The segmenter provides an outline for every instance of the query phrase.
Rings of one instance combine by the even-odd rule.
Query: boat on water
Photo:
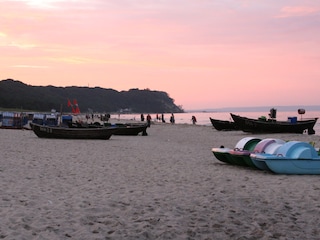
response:
[[[234,122],[232,121],[223,120],[215,119],[210,117],[210,119],[211,123],[216,130],[221,131],[227,131],[238,130]]]
[[[306,132],[310,135],[315,134],[314,127],[316,123],[318,118],[307,119],[298,121],[296,117],[290,118],[286,121],[278,121],[273,118],[268,119],[264,118],[254,119],[244,117],[230,113],[233,120],[236,124],[237,128],[245,132],[256,133],[298,133],[302,134],[302,133]]]
[[[108,140],[118,129],[118,127],[114,127],[92,128],[75,128],[55,126],[41,125],[33,123],[30,123],[31,128],[36,135],[40,138],[47,138],[70,139],[99,139]]]

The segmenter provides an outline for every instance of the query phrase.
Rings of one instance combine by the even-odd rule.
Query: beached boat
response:
[[[280,147],[286,142],[283,140],[270,138],[262,139],[251,137],[245,137],[240,140],[236,145],[234,149],[222,148],[213,148],[212,151],[216,158],[221,161],[234,165],[246,166],[251,167],[262,170],[270,170],[264,162],[252,160],[251,155],[253,153],[260,153],[275,154],[279,147]]]
[[[98,122],[90,124],[84,123],[73,122],[69,122],[68,125],[71,128],[95,128],[116,127],[118,130],[112,135],[119,135],[136,136],[141,133],[144,137],[148,135],[146,131],[147,127],[147,124],[143,124],[119,123],[114,124],[108,123],[104,123],[106,124],[102,125]]]
[[[278,174],[320,174],[320,157],[318,153],[314,147],[310,144],[305,142],[295,141],[291,141],[286,143],[279,147],[275,154],[261,153],[252,153],[250,156],[253,161],[261,163],[266,166],[268,170]]]
[[[253,160],[250,157],[252,153],[265,153],[274,154],[274,153],[277,149],[278,148],[286,142],[284,140],[278,139],[267,138],[259,141],[255,140],[256,141],[252,141],[251,147],[246,149],[237,149],[230,150],[230,154],[233,160],[233,164],[247,166],[262,170],[268,170],[268,167],[261,163]]]
[[[306,120],[302,120],[298,121],[296,118],[291,121],[278,121],[274,119],[253,119],[237,115],[230,113],[232,118],[236,124],[237,128],[245,132],[258,133],[304,133],[306,130],[308,134],[314,134],[315,132],[313,128],[318,118],[314,118]]]
[[[284,140],[280,139],[266,138],[259,142],[254,149],[246,158],[248,162],[251,162],[252,166],[253,166],[261,170],[270,170],[267,165],[263,162],[259,161],[255,161],[255,160],[251,158],[251,154],[254,153],[274,154],[276,154],[277,150],[284,144],[286,143]]]
[[[210,120],[214,128],[219,131],[227,131],[238,130],[236,126],[233,121],[222,120],[214,119],[210,117]]]
[[[41,125],[33,123],[30,123],[30,125],[35,134],[40,138],[48,138],[71,139],[104,139],[106,140],[110,138],[118,129],[117,127],[113,127],[93,128],[71,128],[67,127],[51,126]]]
[[[7,129],[24,129],[28,122],[28,117],[25,113],[9,112],[2,112],[4,113],[0,113],[0,128]]]
[[[252,164],[251,163],[247,163],[245,158],[249,158],[250,153],[252,152],[255,147],[261,140],[261,139],[253,137],[247,137],[243,138],[239,141],[237,143],[233,149],[222,146],[219,148],[212,148],[212,152],[217,159],[223,162],[228,163],[234,165],[247,166],[251,166]]]
[[[250,153],[254,152],[254,150],[257,144],[261,143],[261,139],[257,138],[249,137],[241,140],[242,141],[246,141],[244,148],[237,148],[237,147],[229,151],[230,157],[232,159],[231,164],[236,165],[252,167],[254,167],[250,157]]]
[[[119,130],[115,132],[114,135],[123,135],[132,136],[136,136],[141,133],[143,136],[147,136],[148,135],[146,130],[148,126],[147,124],[130,124],[128,123],[124,124],[118,123],[110,126],[116,126],[118,129]]]
[[[309,143],[298,141],[292,141],[286,142],[280,139],[267,138],[262,140],[252,137],[246,137],[239,141],[234,149],[226,148],[222,146],[219,148],[212,148],[212,152],[217,159],[225,163],[233,165],[254,167],[255,169],[266,170],[279,174],[320,174],[320,152]]]
[[[58,114],[53,113],[49,114],[41,113],[35,113],[34,115],[33,113],[32,123],[38,124],[40,125],[57,126],[58,126],[58,118],[59,120]]]

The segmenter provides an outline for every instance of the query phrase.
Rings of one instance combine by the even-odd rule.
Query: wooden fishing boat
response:
[[[54,126],[49,126],[41,125],[33,123],[30,123],[31,128],[36,135],[40,138],[47,138],[70,139],[102,139],[106,140],[111,138],[110,137],[119,129],[117,127],[113,127],[93,128],[74,128]]]
[[[115,124],[115,125],[118,129],[119,130],[115,132],[114,135],[123,135],[132,136],[136,136],[141,133],[143,136],[147,136],[148,135],[146,131],[146,130],[148,126],[147,124]]]
[[[113,127],[117,127],[117,131],[112,135],[119,135],[136,136],[141,133],[144,136],[148,135],[146,131],[147,127],[148,127],[147,124],[143,124],[125,123],[117,123],[113,124],[109,123],[104,123],[106,124],[102,125],[98,122],[93,123],[91,124],[83,123],[75,122],[77,123],[71,122],[69,122],[68,125],[71,128],[102,128],[109,127],[107,128]]]
[[[278,121],[274,119],[253,119],[237,115],[230,113],[232,118],[236,124],[237,128],[245,132],[258,133],[304,133],[306,130],[308,134],[314,134],[315,132],[313,128],[318,118],[314,118],[306,120],[294,121]]]
[[[291,141],[286,143],[279,147],[275,154],[261,153],[255,153],[249,154],[253,161],[262,163],[270,170],[275,173],[280,174],[320,174],[320,158],[319,154],[311,144],[305,142],[295,141]]]
[[[222,120],[214,119],[210,117],[210,120],[214,128],[219,131],[227,131],[238,130],[236,126],[233,121]]]

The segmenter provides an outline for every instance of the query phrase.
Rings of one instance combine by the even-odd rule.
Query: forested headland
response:
[[[127,91],[119,91],[97,87],[92,88],[88,87],[80,87],[74,86],[66,87],[44,86],[35,86],[24,84],[23,82],[11,79],[0,80],[0,109],[18,109],[22,111],[26,110],[47,112],[54,108],[58,111],[71,112],[71,109],[68,105],[68,99],[72,103],[75,98],[82,112],[86,112],[90,111],[104,113],[126,112],[131,113],[179,113],[184,112],[182,107],[175,104],[173,99],[165,92],[161,91],[155,91],[148,89],[131,89]]]

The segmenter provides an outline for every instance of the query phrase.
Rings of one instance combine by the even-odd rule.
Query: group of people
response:
[[[151,118],[150,114],[147,114],[146,119],[144,115],[142,113],[140,117],[142,122],[146,120],[147,122],[148,127],[150,127],[152,118]],[[166,122],[164,116],[164,114],[156,114],[156,121],[158,121],[164,123]],[[108,114],[102,115],[100,115],[101,122],[102,121],[106,121],[108,122],[110,118],[111,117],[109,113]],[[175,123],[175,117],[173,113],[172,113],[170,117],[170,123],[173,124]],[[193,124],[196,124],[197,122],[197,120],[195,116],[192,116],[191,120]],[[91,117],[93,121],[94,118],[94,115],[92,114],[91,116],[88,114],[86,114],[87,121]],[[120,113],[119,115],[119,120],[120,118]]]
[[[161,117],[158,113],[156,116],[156,120],[165,123],[164,114],[161,114]],[[147,122],[149,122],[150,120],[150,123],[152,119],[149,113],[146,118]],[[144,121],[145,119],[144,114],[141,114],[141,121]]]
[[[149,113],[146,118],[147,122],[147,126],[150,127],[151,123],[151,119],[152,119]],[[141,114],[141,121],[144,121],[145,119],[144,114]]]
[[[161,116],[157,114],[156,116],[156,120],[159,121],[163,122],[164,123],[166,122],[164,118],[164,114],[161,114]],[[150,127],[152,118],[151,117],[149,113],[146,118],[148,127]],[[170,117],[170,123],[173,124],[175,123],[175,118],[173,112]],[[193,124],[196,124],[197,121],[195,116],[192,116],[191,120]],[[144,121],[145,119],[144,114],[141,114],[141,121]]]

